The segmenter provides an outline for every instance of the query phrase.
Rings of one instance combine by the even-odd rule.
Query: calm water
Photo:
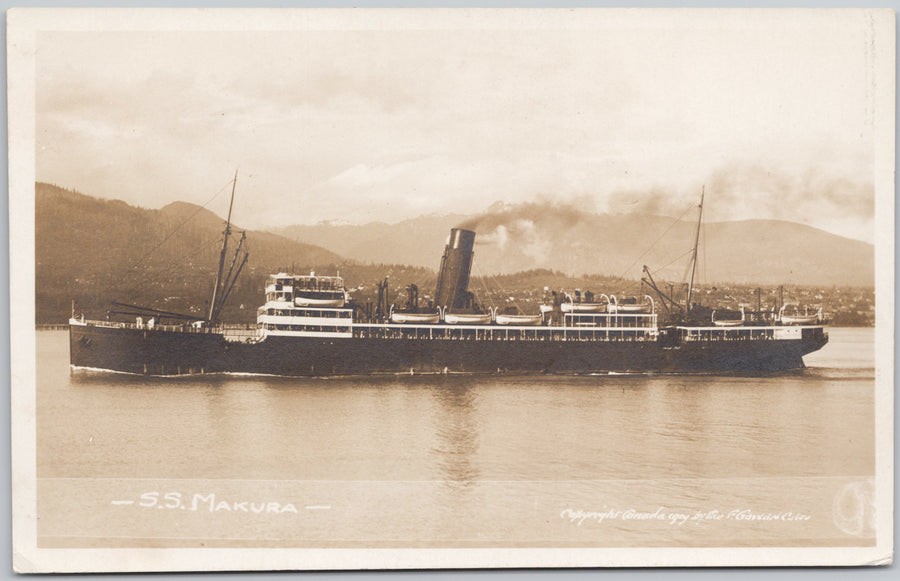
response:
[[[37,453],[39,533],[43,546],[608,546],[834,545],[870,544],[874,541],[866,507],[874,469],[874,361],[872,329],[830,329],[831,343],[807,359],[808,370],[771,377],[693,377],[689,376],[515,377],[434,376],[319,379],[220,377],[159,379],[69,371],[66,332],[38,332]]]

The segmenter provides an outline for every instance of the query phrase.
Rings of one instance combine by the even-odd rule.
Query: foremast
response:
[[[702,222],[703,208],[705,192],[705,186],[702,187],[701,194],[701,198],[699,206],[699,215],[694,239],[690,271],[690,276],[686,301],[686,312],[690,312],[692,305],[692,300],[693,288],[696,270],[700,232]]]
[[[231,232],[231,219],[238,171],[236,170],[233,182],[230,202],[223,234],[223,242],[210,306],[206,322],[208,326],[214,326],[219,322],[219,318],[225,303],[233,288],[239,274],[249,258],[249,254],[245,251],[242,261],[237,266],[237,260],[242,250],[246,237],[246,232],[242,232],[227,274],[223,277],[226,258],[228,251],[228,243]]]

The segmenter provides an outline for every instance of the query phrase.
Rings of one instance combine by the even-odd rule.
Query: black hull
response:
[[[418,339],[271,337],[255,343],[229,341],[217,333],[194,333],[85,325],[70,325],[70,359],[72,366],[147,375],[177,375],[207,373],[244,373],[295,376],[337,375],[359,375],[381,373],[605,373],[609,372],[712,373],[755,373],[783,371],[803,367],[802,356],[822,347],[828,340],[822,329],[804,329],[803,338],[787,340],[692,341],[665,345],[658,341],[552,341],[426,340]]]

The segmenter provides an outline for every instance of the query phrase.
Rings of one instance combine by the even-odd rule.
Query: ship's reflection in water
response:
[[[472,378],[453,378],[440,385],[431,386],[430,393],[436,405],[435,444],[431,451],[440,476],[449,489],[459,491],[470,487],[482,476],[475,459],[479,446],[479,428],[477,419],[478,393],[474,387]]]

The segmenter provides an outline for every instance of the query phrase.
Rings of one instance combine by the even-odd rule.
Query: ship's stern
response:
[[[818,326],[814,327],[807,327],[802,329],[802,334],[801,338],[802,348],[801,357],[808,354],[819,350],[827,344],[829,339],[828,334],[824,327]]]

